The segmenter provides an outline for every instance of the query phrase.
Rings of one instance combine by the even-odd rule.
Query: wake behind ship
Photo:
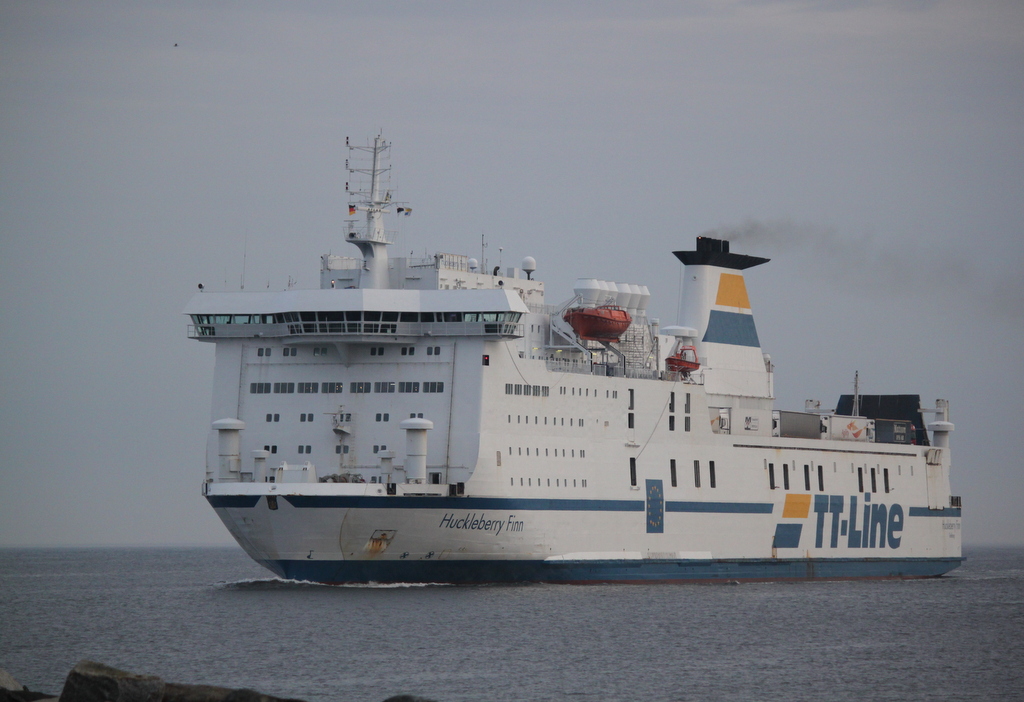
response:
[[[680,320],[665,328],[646,315],[650,295],[645,286],[581,278],[572,299],[549,306],[532,257],[504,271],[463,255],[441,253],[425,258],[389,258],[385,215],[409,215],[386,186],[388,145],[379,137],[370,144],[348,148],[367,163],[352,165],[349,212],[365,218],[350,221],[345,238],[359,249],[361,257],[322,256],[320,289],[253,293],[198,293],[187,305],[190,338],[216,345],[213,411],[203,495],[248,555],[281,577],[329,583],[404,582],[630,582],[932,577],[961,563],[961,498],[951,495],[948,402],[925,409],[916,395],[847,395],[830,411],[811,404],[802,412],[775,409],[772,361],[761,349],[743,272],[768,260],[732,252],[727,241],[699,237],[694,250],[673,252],[685,268]]]

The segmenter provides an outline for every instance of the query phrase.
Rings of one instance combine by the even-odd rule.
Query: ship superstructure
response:
[[[466,256],[442,253],[420,258],[389,257],[385,215],[409,213],[383,184],[389,145],[378,136],[371,145],[349,148],[368,157],[365,167],[349,166],[367,185],[350,188],[349,214],[364,213],[365,225],[351,220],[346,236],[362,257],[322,256],[320,289],[257,293],[198,293],[188,305],[191,337],[216,344],[213,416],[203,493],[239,544],[256,560],[283,577],[323,582],[559,582],[900,577],[937,576],[960,564],[961,501],[951,494],[948,403],[922,409],[918,396],[844,396],[835,410],[782,411],[775,408],[772,363],[760,346],[743,271],[768,260],[731,252],[727,241],[699,237],[694,250],[674,252],[685,268],[680,320],[665,328],[646,316],[650,294],[644,286],[580,278],[573,299],[549,306],[532,257],[503,271]]]

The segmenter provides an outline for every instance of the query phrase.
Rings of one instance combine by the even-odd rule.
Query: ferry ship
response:
[[[212,418],[202,493],[237,542],[252,558],[282,578],[328,583],[655,582],[937,577],[961,564],[961,503],[950,491],[950,423],[948,401],[924,408],[916,395],[846,395],[830,410],[809,401],[801,412],[775,409],[772,362],[760,345],[743,272],[769,259],[732,252],[728,241],[698,237],[694,249],[673,252],[684,268],[679,320],[667,327],[646,316],[650,294],[643,285],[580,278],[571,300],[548,304],[532,258],[505,270],[456,253],[403,258],[388,256],[394,235],[384,219],[412,211],[393,199],[388,183],[390,145],[380,137],[350,150],[349,226],[344,235],[360,256],[322,255],[319,289],[266,292],[198,292],[187,305],[189,338],[216,346]]]

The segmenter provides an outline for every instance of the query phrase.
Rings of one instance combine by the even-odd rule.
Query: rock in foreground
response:
[[[134,674],[91,661],[83,660],[68,674],[58,702],[303,702],[299,700],[275,697],[247,689],[236,689],[211,686],[168,683],[155,676]],[[0,702],[31,702],[56,697],[48,694],[28,691],[0,668]],[[386,702],[432,702],[424,698],[406,695],[390,697]]]

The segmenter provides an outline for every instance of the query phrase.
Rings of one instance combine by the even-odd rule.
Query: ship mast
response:
[[[346,141],[349,151],[361,151],[370,153],[372,158],[370,168],[356,168],[346,164],[350,174],[359,174],[369,177],[369,188],[364,190],[352,190],[347,182],[346,189],[350,196],[349,213],[354,214],[356,210],[366,211],[366,231],[349,230],[348,241],[359,248],[364,260],[359,288],[389,288],[389,283],[387,246],[391,243],[387,239],[383,223],[383,214],[392,207],[390,190],[381,194],[381,177],[390,171],[390,166],[386,167],[382,164],[391,145],[378,134],[372,146],[356,146]]]

